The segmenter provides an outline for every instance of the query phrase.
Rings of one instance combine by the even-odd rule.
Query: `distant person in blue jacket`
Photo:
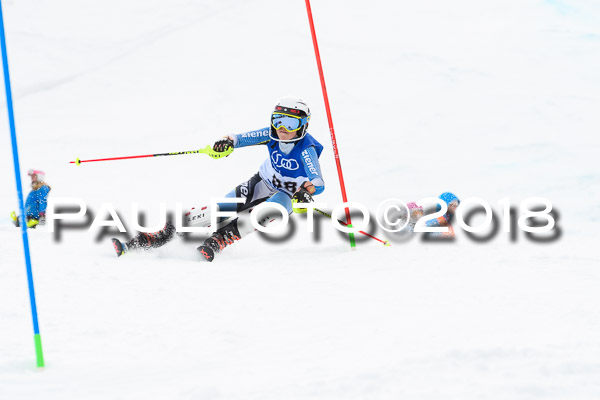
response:
[[[431,238],[455,238],[455,233],[451,223],[457,207],[461,203],[457,196],[450,192],[445,192],[438,197],[447,204],[447,212],[443,216],[426,221],[426,226],[431,227],[448,227],[448,232],[438,232],[428,233],[427,236]],[[435,211],[440,211],[441,209],[440,205],[438,204]]]
[[[51,189],[44,180],[45,176],[44,172],[40,170],[32,170],[28,170],[28,174],[31,178],[31,182],[32,190],[29,194],[26,200],[25,205],[26,223],[28,228],[33,228],[41,222],[44,222],[45,218],[45,213],[47,206],[47,198]],[[11,216],[16,226],[20,226],[20,219],[14,211]]]

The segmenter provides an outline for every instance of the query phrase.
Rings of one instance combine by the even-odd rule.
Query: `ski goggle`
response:
[[[309,117],[301,118],[297,116],[293,116],[286,114],[277,113],[273,113],[271,119],[272,124],[273,128],[277,129],[283,127],[286,131],[290,132],[294,132],[299,130],[304,125],[308,122]]]

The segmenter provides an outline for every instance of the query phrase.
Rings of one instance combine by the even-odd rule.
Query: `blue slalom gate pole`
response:
[[[5,86],[12,147],[14,167],[21,220],[20,224],[21,228],[28,282],[34,333],[34,339],[37,363],[37,367],[44,367],[44,362],[41,339],[39,328],[31,262],[24,206],[17,141],[10,82],[4,25],[2,10],[2,1],[0,0],[0,37]]]

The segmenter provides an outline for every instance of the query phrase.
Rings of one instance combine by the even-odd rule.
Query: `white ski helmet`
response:
[[[303,100],[295,97],[284,97],[276,105],[271,115],[270,137],[274,140],[287,143],[292,142],[296,142],[302,139],[306,134],[309,121],[311,116],[309,107]],[[275,130],[282,126],[289,132],[297,132],[296,137],[290,140],[280,140]]]

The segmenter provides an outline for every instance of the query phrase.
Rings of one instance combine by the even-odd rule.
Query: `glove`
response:
[[[313,201],[313,196],[310,194],[316,192],[314,186],[311,182],[307,181],[302,184],[302,185],[294,194],[292,197],[292,201],[293,211],[296,213],[306,213],[308,209],[304,208],[296,208],[294,204],[301,203],[308,203]]]
[[[217,152],[224,152],[228,150],[229,148],[233,148],[234,144],[234,143],[231,137],[225,137],[220,140],[216,141],[213,146],[213,150]]]

